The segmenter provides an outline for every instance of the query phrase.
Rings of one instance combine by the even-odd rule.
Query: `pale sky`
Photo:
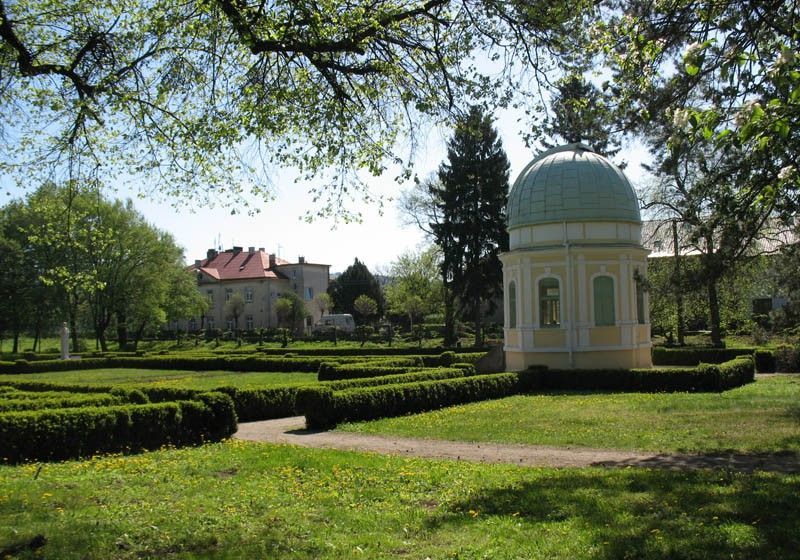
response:
[[[263,206],[257,216],[233,215],[223,208],[211,209],[196,208],[193,214],[187,209],[174,210],[167,205],[135,200],[135,205],[156,226],[171,232],[184,249],[187,264],[205,256],[207,249],[215,246],[215,240],[220,236],[223,249],[234,245],[262,247],[294,263],[301,254],[310,262],[329,264],[332,272],[342,272],[357,256],[371,271],[388,269],[390,264],[400,254],[424,244],[424,235],[414,226],[403,226],[392,197],[396,197],[402,187],[395,182],[392,173],[388,172],[382,177],[370,179],[368,183],[375,194],[383,194],[385,200],[382,216],[377,205],[358,204],[363,217],[362,223],[335,223],[333,219],[318,219],[309,224],[301,219],[312,202],[303,185],[276,178],[276,198]],[[518,173],[535,155],[522,141],[516,116],[510,111],[504,111],[495,122],[511,165],[510,184],[514,182]],[[417,157],[415,171],[421,179],[435,171],[446,155],[445,147],[450,130],[431,130]],[[639,163],[644,156],[644,151],[638,147],[620,157],[630,162],[625,171],[635,186],[642,175]]]
[[[308,262],[331,264],[331,272],[342,272],[357,257],[372,271],[387,271],[391,262],[401,253],[417,248],[424,243],[424,235],[414,226],[403,226],[393,198],[404,188],[395,182],[393,173],[387,172],[384,176],[367,180],[371,191],[384,197],[383,214],[376,205],[357,204],[364,220],[360,223],[337,223],[332,219],[317,219],[311,224],[302,220],[307,209],[313,205],[307,186],[292,181],[293,173],[277,173],[272,177],[276,190],[274,200],[262,205],[260,214],[252,216],[241,214],[231,215],[228,208],[175,207],[164,201],[152,201],[136,198],[136,192],[120,190],[116,196],[133,198],[135,207],[155,226],[172,234],[183,249],[187,264],[206,256],[206,251],[220,243],[225,250],[233,246],[264,248],[291,262],[303,255]],[[520,135],[520,125],[514,112],[508,110],[498,114],[495,122],[511,165],[510,184],[514,182],[517,175],[535,154],[525,147]],[[446,154],[445,146],[451,130],[430,130],[426,140],[420,147],[414,168],[416,174],[422,179],[436,170]],[[640,147],[621,154],[620,158],[629,161],[626,173],[635,185],[642,175],[639,163],[645,155]],[[11,198],[17,198],[26,194],[15,187],[9,187]],[[4,193],[0,198],[0,203],[5,203],[9,198]]]

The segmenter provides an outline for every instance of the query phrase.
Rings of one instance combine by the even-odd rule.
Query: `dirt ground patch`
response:
[[[242,440],[289,444],[307,447],[360,451],[396,455],[545,467],[623,467],[630,466],[675,469],[719,468],[748,472],[758,470],[782,472],[800,472],[800,457],[794,454],[660,454],[631,451],[566,447],[528,446],[490,443],[462,442],[353,434],[344,432],[306,430],[303,416],[258,422],[241,423],[234,437]]]

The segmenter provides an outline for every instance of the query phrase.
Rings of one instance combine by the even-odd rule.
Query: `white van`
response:
[[[349,333],[353,333],[355,330],[355,323],[351,314],[330,314],[328,315],[323,315],[318,323],[314,326],[313,331],[316,333],[323,333],[331,331],[335,326],[340,332]]]

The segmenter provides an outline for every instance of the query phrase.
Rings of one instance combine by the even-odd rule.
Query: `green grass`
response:
[[[132,369],[115,369],[83,370],[16,375],[0,375],[0,381],[24,382],[33,381],[43,381],[47,382],[100,385],[129,386],[145,384],[154,384],[167,387],[178,387],[192,389],[211,389],[223,386],[230,386],[244,388],[299,385],[317,382],[317,374],[304,372],[250,372],[206,371],[202,372],[170,370]]]
[[[522,444],[606,448],[671,452],[692,452],[734,450],[744,452],[800,452],[800,376],[773,376],[721,394],[707,393],[639,394],[629,393],[607,394],[549,394],[513,397],[464,405],[412,416],[341,425],[340,430],[450,440],[500,442]]]
[[[413,558],[503,559],[520,558],[610,559],[625,558],[796,558],[800,545],[800,475],[736,474],[724,471],[677,472],[640,469],[537,469],[400,458],[344,452],[229,442],[197,448],[51,464],[0,467],[0,553],[44,535],[46,543],[38,552],[24,551],[20,558],[281,558],[292,559]]]

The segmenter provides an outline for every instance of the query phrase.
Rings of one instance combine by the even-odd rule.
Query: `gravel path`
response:
[[[241,423],[234,437],[243,440],[288,444],[309,447],[361,451],[385,454],[461,460],[476,462],[513,464],[525,466],[556,467],[621,467],[632,466],[677,469],[724,468],[747,472],[758,470],[785,472],[800,472],[800,457],[793,454],[770,454],[756,455],[734,454],[704,455],[684,454],[656,454],[643,452],[567,447],[530,446],[490,443],[461,442],[366,435],[346,432],[305,430],[303,416],[258,422]]]

